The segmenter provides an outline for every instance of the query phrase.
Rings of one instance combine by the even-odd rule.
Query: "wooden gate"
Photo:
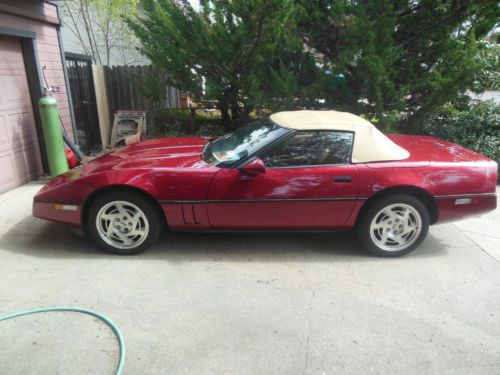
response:
[[[92,73],[92,58],[89,56],[70,53],[66,53],[65,56],[70,88],[74,111],[77,133],[75,137],[78,145],[83,152],[89,154],[100,149],[101,145],[100,134],[94,85]]]

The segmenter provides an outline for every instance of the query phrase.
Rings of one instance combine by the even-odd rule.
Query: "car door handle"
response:
[[[348,183],[352,181],[352,177],[350,176],[334,176],[333,179],[334,182],[344,183]]]

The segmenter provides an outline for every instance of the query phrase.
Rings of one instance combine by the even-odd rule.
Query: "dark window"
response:
[[[292,136],[261,156],[261,157],[267,167],[284,167],[303,166],[326,165],[345,164],[350,162],[351,151],[353,142],[353,133],[349,132],[333,131],[299,131]]]

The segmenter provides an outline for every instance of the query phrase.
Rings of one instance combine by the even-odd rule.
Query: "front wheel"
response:
[[[374,203],[365,213],[358,225],[358,234],[361,241],[370,252],[376,255],[386,257],[395,257],[407,254],[419,246],[425,238],[428,232],[430,220],[428,211],[424,204],[417,198],[407,195],[399,195],[384,198]]]
[[[155,207],[147,200],[136,194],[128,192],[117,192],[104,194],[95,200],[90,208],[87,223],[87,231],[97,244],[104,250],[123,255],[132,255],[141,252],[155,243],[162,230],[162,220]]]

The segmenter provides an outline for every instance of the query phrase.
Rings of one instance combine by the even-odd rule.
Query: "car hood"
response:
[[[115,169],[169,168],[200,168],[208,166],[201,158],[201,153],[204,145],[208,139],[204,137],[173,137],[171,138],[163,138],[148,140],[128,146],[123,147],[111,152],[83,165],[81,175],[96,173],[106,170]]]
[[[159,200],[167,190],[172,194],[172,190],[164,189],[167,185],[171,186],[187,183],[195,176],[199,185],[209,181],[213,173],[217,172],[218,168],[204,162],[200,155],[207,138],[199,137],[181,137],[149,140],[117,149],[58,176],[54,178],[37,193],[34,200],[66,201],[83,202],[91,193],[100,188],[112,185],[126,185],[136,187],[145,191]],[[182,192],[174,191],[174,196],[182,196]]]

